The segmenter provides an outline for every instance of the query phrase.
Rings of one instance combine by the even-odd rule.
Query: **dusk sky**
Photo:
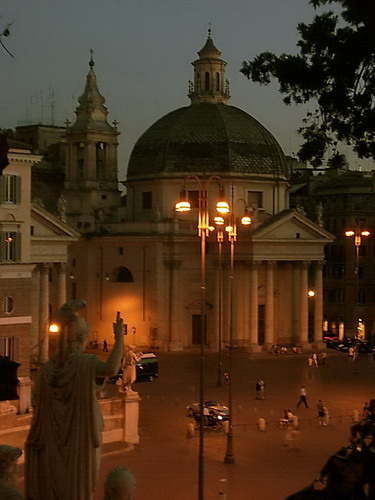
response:
[[[119,161],[120,179],[124,179],[129,155],[136,141],[147,128],[166,113],[190,103],[187,97],[188,82],[193,76],[192,62],[206,41],[209,22],[212,28],[212,37],[224,60],[228,63],[226,75],[230,82],[231,104],[245,110],[271,131],[287,155],[297,151],[300,139],[296,131],[307,108],[283,105],[277,84],[262,87],[247,80],[239,71],[242,61],[252,58],[260,52],[268,50],[278,54],[296,52],[298,38],[297,23],[311,21],[315,12],[306,0],[66,0],[2,0],[0,10],[0,26],[1,32],[8,22],[12,22],[10,37],[1,39],[15,58],[11,58],[0,46],[1,77],[0,82],[0,127],[6,128],[35,123],[62,125],[66,119],[73,121],[78,98],[84,88],[91,48],[94,52],[95,67],[99,88],[106,100],[110,123],[116,119],[119,123]],[[351,168],[373,168],[369,161],[352,158]]]

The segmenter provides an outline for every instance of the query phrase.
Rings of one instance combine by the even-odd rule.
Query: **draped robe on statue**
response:
[[[100,388],[96,382],[96,367],[99,359],[94,355],[77,353],[71,355],[61,364],[55,359],[47,362],[40,373],[35,395],[36,399],[33,418],[26,444],[25,476],[26,480],[26,500],[91,500],[97,479],[100,461],[103,421],[96,394]]]

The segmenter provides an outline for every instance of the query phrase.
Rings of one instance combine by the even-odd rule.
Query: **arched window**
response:
[[[205,90],[208,91],[210,90],[210,76],[208,72],[206,72],[205,75]]]
[[[113,281],[118,282],[134,282],[134,280],[133,276],[131,272],[128,268],[124,267],[119,267],[114,271],[113,275],[114,279]]]
[[[220,91],[220,74],[218,73],[216,73],[216,91]]]
[[[196,88],[195,90],[199,92],[201,91],[201,82],[200,73],[198,73],[197,76],[196,84]]]
[[[105,143],[101,142],[97,142],[96,145],[96,175],[98,179],[105,179],[105,147],[106,147]]]
[[[6,296],[3,300],[3,312],[6,314],[10,314],[14,312],[15,307],[15,303],[14,299],[10,296]]]

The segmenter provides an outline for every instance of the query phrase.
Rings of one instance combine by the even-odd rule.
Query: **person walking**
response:
[[[255,386],[256,392],[256,399],[264,399],[264,392],[265,384],[263,380],[262,379],[258,379]]]
[[[304,385],[300,387],[299,400],[297,404],[297,407],[299,407],[302,402],[306,408],[308,408],[307,397],[307,392],[305,387]]]
[[[314,352],[311,357],[312,357],[313,365],[316,367],[318,367],[318,358],[316,353]]]
[[[108,344],[106,340],[103,340],[103,352],[108,352]]]
[[[318,400],[318,402],[316,406],[318,411],[318,421],[319,425],[323,425],[324,421],[324,405],[322,401],[323,400]]]
[[[353,361],[354,355],[354,349],[351,345],[348,350],[348,355],[349,361]]]

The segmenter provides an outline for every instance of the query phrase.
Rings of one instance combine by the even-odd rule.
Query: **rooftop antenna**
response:
[[[211,27],[212,29],[212,24],[210,21],[208,24],[208,38],[211,38],[211,34],[212,30]]]
[[[43,110],[44,105],[43,100],[43,91],[41,88],[40,93],[40,110],[41,115],[40,117],[41,123],[42,125],[44,121]]]
[[[54,117],[55,107],[55,99],[54,101],[55,94],[53,89],[50,89],[50,100],[51,118],[51,125],[54,126],[55,116]]]

